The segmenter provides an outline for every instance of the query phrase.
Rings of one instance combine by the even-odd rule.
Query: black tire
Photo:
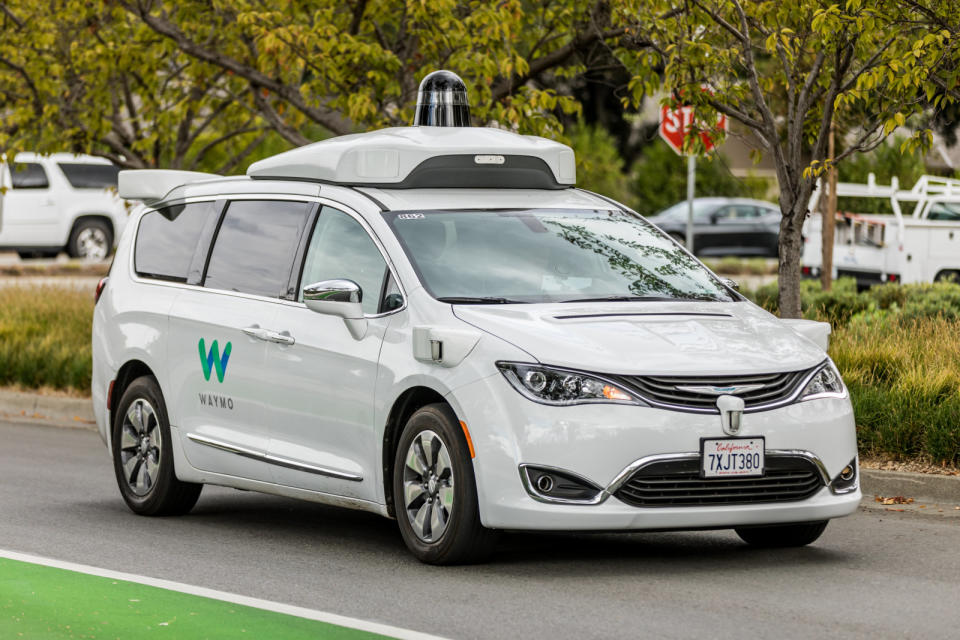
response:
[[[103,260],[110,255],[113,247],[113,234],[109,224],[104,220],[96,218],[80,219],[75,223],[68,242],[67,249],[68,254],[74,258],[86,258],[90,257],[94,259]],[[105,251],[102,255],[91,255],[89,246],[84,240],[89,235],[96,239],[97,245],[101,245]]]
[[[117,483],[124,501],[132,511],[140,515],[154,516],[181,515],[190,511],[199,498],[203,485],[181,482],[175,475],[170,429],[162,393],[153,376],[143,376],[134,380],[124,392],[114,416],[112,432],[112,455]],[[141,416],[139,420],[128,418],[128,413]],[[160,447],[156,446],[156,432],[160,433]],[[154,469],[152,479],[148,471]]]
[[[464,564],[481,562],[488,558],[496,544],[497,533],[483,527],[480,520],[475,478],[466,438],[452,409],[443,402],[422,407],[409,418],[402,432],[394,458],[393,476],[393,496],[397,519],[402,536],[409,550],[424,563],[438,565]],[[428,432],[436,434],[447,452],[452,473],[442,472],[436,475],[440,477],[433,485],[439,487],[446,477],[452,477],[452,504],[445,521],[445,527],[435,540],[426,539],[414,529],[413,516],[408,512],[404,489],[405,475],[410,479],[424,475],[406,465],[407,454],[415,440],[421,435],[435,443]],[[426,507],[432,516],[432,508],[438,508],[441,520],[444,509],[438,487],[431,496],[430,482],[425,482],[427,489],[410,503],[418,513],[420,507]],[[431,471],[442,467],[440,463],[432,461]],[[435,501],[436,506],[423,504],[428,500]],[[434,447],[434,459],[438,457],[438,448]]]
[[[952,281],[956,283],[960,283],[960,271],[952,270],[943,270],[936,275],[933,282],[943,282]]]
[[[766,526],[735,528],[737,535],[745,542],[753,546],[766,548],[787,547],[799,547],[809,545],[818,539],[826,528],[828,520],[812,522]]]

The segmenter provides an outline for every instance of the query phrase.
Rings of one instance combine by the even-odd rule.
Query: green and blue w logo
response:
[[[218,382],[222,383],[224,378],[232,347],[232,343],[227,343],[221,356],[217,339],[213,341],[208,352],[206,348],[205,341],[202,337],[198,344],[199,353],[205,379],[210,380],[211,372],[215,369]]]

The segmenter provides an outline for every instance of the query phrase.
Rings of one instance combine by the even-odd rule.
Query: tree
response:
[[[876,147],[910,116],[920,113],[930,99],[938,107],[960,100],[957,89],[960,10],[957,4],[930,0],[849,0],[839,3],[822,0],[745,1],[741,0],[624,0],[615,6],[613,24],[637,35],[642,47],[621,39],[617,51],[631,72],[634,103],[663,84],[672,99],[693,105],[709,126],[722,113],[752,131],[775,165],[779,186],[779,202],[783,215],[780,232],[779,307],[784,317],[800,317],[800,259],[803,245],[801,231],[816,180],[826,166],[828,131],[838,109],[857,116],[859,125],[846,148],[837,153],[836,162]],[[902,145],[908,151],[929,143],[930,131],[919,130]],[[690,145],[700,144],[694,135]],[[662,76],[652,70],[662,68]]]
[[[167,40],[160,37],[126,12],[108,3],[76,1],[42,3],[20,0],[0,5],[3,35],[0,45],[0,110],[5,114],[0,130],[0,148],[14,150],[26,148],[43,152],[69,150],[102,155],[125,167],[207,168],[226,172],[233,169],[270,136],[270,130],[255,111],[245,105],[250,89],[219,68],[184,56]]]

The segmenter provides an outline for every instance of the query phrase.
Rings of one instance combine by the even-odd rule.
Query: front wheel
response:
[[[776,547],[801,547],[812,543],[818,539],[826,528],[828,520],[814,522],[791,524],[736,528],[735,531],[742,540],[753,546],[769,548]]]
[[[121,494],[129,508],[137,514],[156,516],[185,514],[196,504],[203,485],[182,482],[175,477],[170,428],[162,395],[156,380],[150,376],[143,376],[133,381],[123,394],[114,417],[112,445],[115,474]]]
[[[460,564],[483,561],[492,551],[496,541],[496,533],[483,527],[480,521],[476,485],[467,443],[455,415],[448,405],[438,403],[423,407],[412,415],[404,427],[395,456],[393,472],[393,495],[397,518],[402,537],[410,551],[422,562],[439,565]]]
[[[70,236],[67,249],[71,257],[94,261],[101,261],[106,259],[112,249],[113,235],[109,226],[106,222],[100,219],[81,219],[75,226]]]

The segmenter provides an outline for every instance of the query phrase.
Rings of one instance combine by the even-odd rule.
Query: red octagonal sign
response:
[[[683,147],[684,138],[688,135],[695,118],[694,109],[689,106],[682,106],[674,108],[662,105],[660,115],[659,135],[678,155],[685,155]],[[709,152],[715,149],[715,142],[707,131],[701,131],[699,135],[704,145],[705,151]],[[713,130],[727,130],[727,117],[721,113]]]

